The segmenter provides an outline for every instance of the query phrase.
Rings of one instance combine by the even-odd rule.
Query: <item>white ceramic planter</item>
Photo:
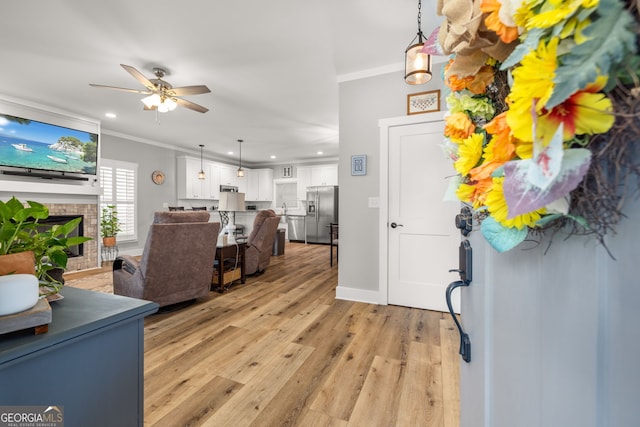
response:
[[[0,276],[0,315],[7,315],[17,313],[31,308],[37,304],[39,296],[39,286],[37,276],[29,274],[12,274],[10,275]]]

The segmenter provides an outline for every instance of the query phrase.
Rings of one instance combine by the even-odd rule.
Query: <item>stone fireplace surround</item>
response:
[[[84,243],[84,250],[82,256],[68,258],[67,271],[71,271],[82,270],[97,267],[98,263],[98,211],[97,204],[59,203],[42,203],[49,208],[49,216],[58,215],[74,215],[83,216],[83,220],[84,236],[89,237],[93,239]]]
[[[68,258],[67,271],[73,271],[89,269],[100,267],[99,258],[100,248],[98,214],[98,205],[100,189],[96,184],[74,185],[38,180],[25,180],[12,177],[6,178],[0,174],[0,200],[6,201],[14,196],[24,203],[30,200],[38,202],[48,207],[50,216],[55,215],[64,215],[83,216],[83,234],[92,239],[84,243],[82,256]]]

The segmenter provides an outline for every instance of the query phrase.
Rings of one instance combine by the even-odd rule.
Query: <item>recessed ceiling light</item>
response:
[[[324,153],[322,151],[318,151],[317,153],[318,155],[322,155]]]
[[[272,159],[276,159],[276,156],[275,155],[271,155],[270,158]]]
[[[228,155],[232,155],[235,153],[232,151],[228,151],[227,153]]]
[[[115,118],[117,117],[115,113],[112,113],[109,112],[105,113],[105,116],[109,118]]]

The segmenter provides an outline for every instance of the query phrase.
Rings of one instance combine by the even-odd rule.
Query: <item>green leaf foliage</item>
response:
[[[516,47],[506,60],[502,64],[500,68],[502,70],[508,69],[516,65],[531,51],[537,49],[540,40],[544,33],[543,29],[535,28],[527,32],[526,38],[519,44]]]
[[[487,241],[494,249],[500,253],[508,251],[512,249],[525,240],[528,234],[528,229],[526,228],[519,229],[506,227],[497,222],[493,217],[487,217],[482,221],[481,228],[481,233]]]
[[[43,230],[37,221],[48,218],[49,212],[47,207],[37,202],[28,201],[26,206],[14,197],[6,202],[0,201],[0,255],[30,251],[34,251],[36,274],[41,281],[50,282],[48,271],[57,268],[66,268],[68,256],[66,250],[70,247],[91,240],[91,238],[78,236],[74,237],[68,237],[70,233],[76,229],[81,221],[80,216],[62,225],[54,225]]]
[[[633,29],[633,19],[623,7],[621,2],[610,0],[601,0],[598,10],[599,17],[583,30],[583,34],[589,39],[583,43],[577,45],[567,54],[561,57],[561,65],[556,72],[554,93],[545,106],[549,109],[560,104],[575,92],[596,80],[597,76],[609,74],[612,67],[623,61],[626,54],[634,51],[635,41],[635,35]]]

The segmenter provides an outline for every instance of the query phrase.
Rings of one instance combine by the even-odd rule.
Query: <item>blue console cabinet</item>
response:
[[[0,335],[0,405],[63,406],[65,426],[143,426],[144,355],[144,317],[157,311],[157,304],[147,301],[75,288],[66,286],[61,292],[65,299],[52,302],[52,320],[47,333],[37,335],[21,332]]]

